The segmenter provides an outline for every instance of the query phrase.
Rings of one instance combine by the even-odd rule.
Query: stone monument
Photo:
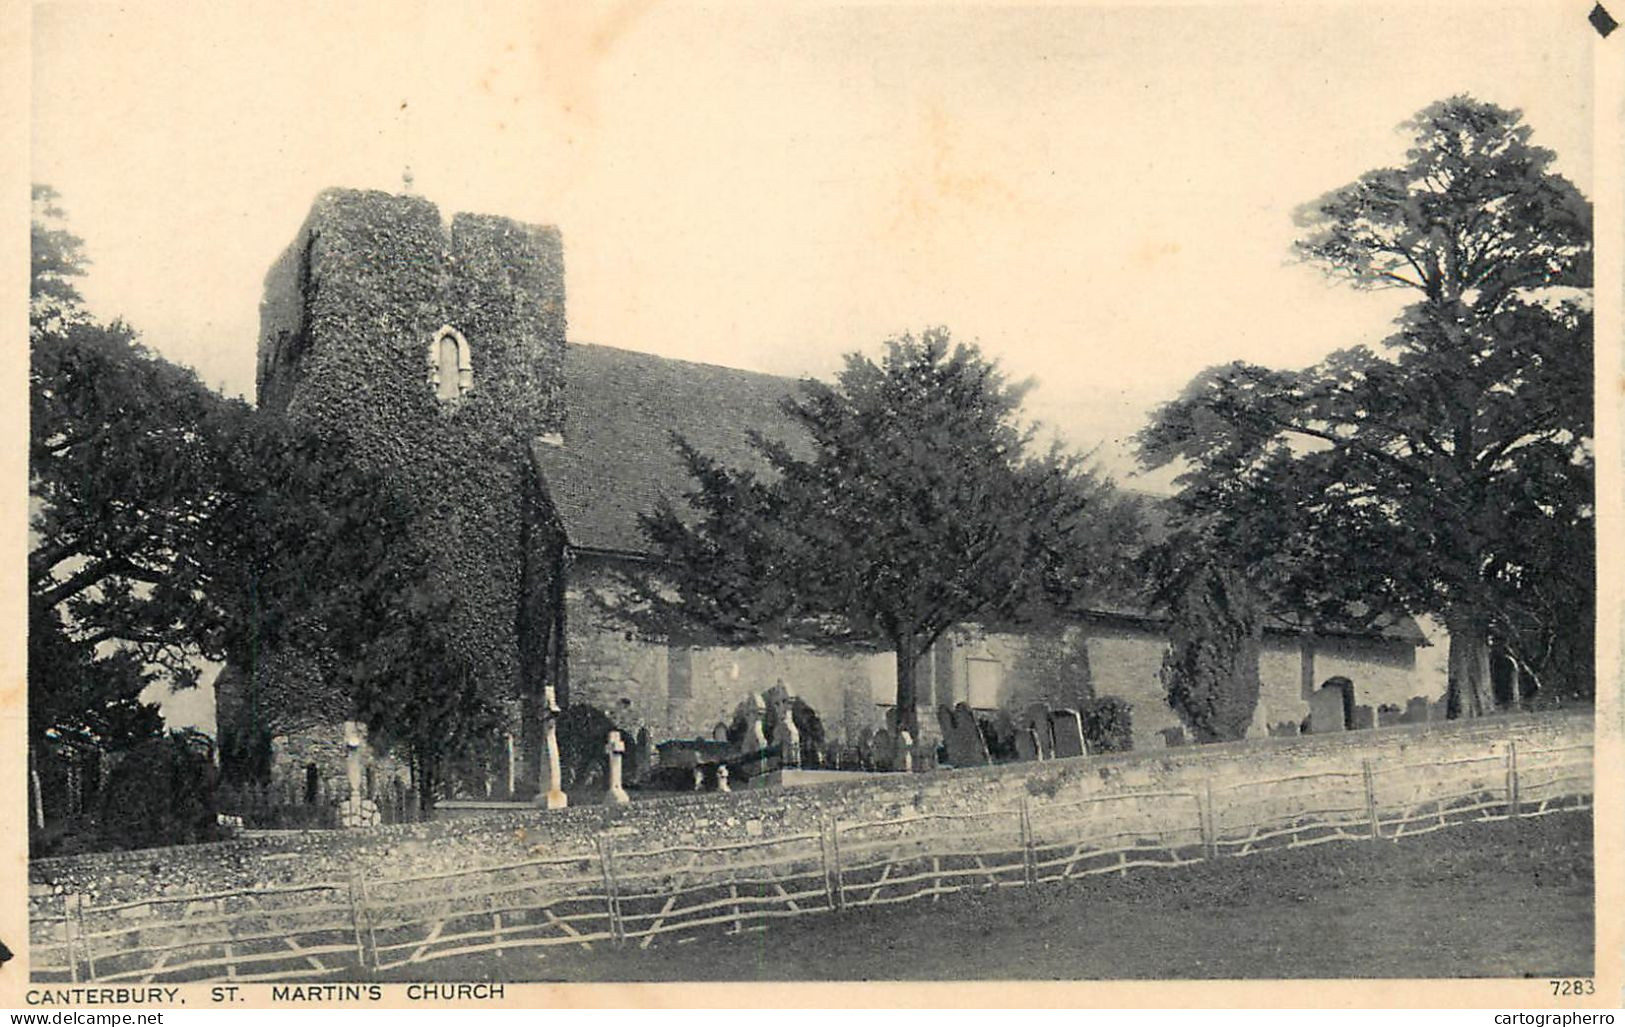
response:
[[[626,747],[619,730],[611,730],[608,734],[605,749],[608,760],[608,781],[607,802],[614,805],[629,805],[630,799],[623,786],[622,773],[622,760]]]
[[[543,712],[543,737],[548,769],[548,788],[538,799],[548,809],[559,809],[568,807],[568,799],[561,786],[561,765],[557,737],[557,721],[562,711],[556,702],[556,692],[554,686],[545,686],[544,691]]]

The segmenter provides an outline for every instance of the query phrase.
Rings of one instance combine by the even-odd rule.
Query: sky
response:
[[[1116,6],[536,4],[44,4],[34,12],[32,178],[55,186],[94,263],[82,289],[95,313],[128,320],[150,346],[227,392],[252,396],[262,279],[320,190],[334,185],[399,191],[408,165],[417,191],[442,206],[558,225],[564,235],[570,338],[786,375],[829,377],[852,350],[877,353],[886,337],[940,323],[997,359],[1013,377],[1037,380],[1026,410],[1128,483],[1158,489],[1167,475],[1136,479],[1129,438],[1201,368],[1235,359],[1299,368],[1340,347],[1379,340],[1406,295],[1357,292],[1292,259],[1293,208],[1405,154],[1399,123],[1430,102],[1461,92],[1521,109],[1564,173],[1590,194],[1591,54],[1588,2]]]

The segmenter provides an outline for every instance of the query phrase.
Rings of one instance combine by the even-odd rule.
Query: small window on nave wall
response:
[[[428,379],[437,399],[443,402],[455,400],[467,393],[473,386],[473,372],[470,349],[466,340],[456,329],[446,324],[435,335],[428,349]]]

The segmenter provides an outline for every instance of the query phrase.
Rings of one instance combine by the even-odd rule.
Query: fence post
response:
[[[1364,758],[1362,762],[1362,771],[1366,804],[1371,837],[1374,840],[1380,840],[1381,836],[1375,794],[1373,769],[1369,758]]]
[[[1024,884],[1029,886],[1035,883],[1036,874],[1035,863],[1035,851],[1030,810],[1030,797],[1024,793],[1020,798],[1019,821],[1023,862]]]
[[[76,936],[83,933],[79,929],[82,924],[81,911],[84,896],[75,892],[64,896],[64,935],[71,984],[80,981],[78,955],[75,943]]]
[[[1202,782],[1202,793],[1196,797],[1196,818],[1201,826],[1202,844],[1202,860],[1210,860],[1219,854],[1219,838],[1215,837],[1214,822],[1214,784],[1211,777],[1203,777]]]
[[[1508,740],[1506,750],[1506,780],[1508,813],[1512,817],[1521,817],[1517,758],[1517,748],[1515,740]]]
[[[827,881],[831,892],[833,909],[840,910],[844,908],[844,889],[839,844],[839,819],[832,817],[827,821],[830,843],[831,867],[832,872]]]
[[[233,947],[229,941],[223,944],[223,951],[226,961],[226,977],[228,981],[235,980],[236,974],[236,968],[232,961],[234,953]],[[225,896],[216,899],[213,905],[216,913],[224,918],[227,911]]]
[[[830,850],[831,842],[829,836],[829,822],[827,818],[821,818],[819,822],[819,838],[820,862],[826,899],[826,909],[835,910],[835,897],[832,879],[832,863]]]
[[[501,913],[496,908],[496,893],[486,894],[484,902],[486,909],[492,920],[491,944],[496,951],[500,952],[502,944],[502,920]]]
[[[361,969],[377,969],[376,940],[372,938],[372,927],[368,907],[365,884],[361,875],[357,874],[349,878],[348,895],[356,944],[358,964]]]
[[[89,935],[85,921],[85,911],[90,896],[80,894],[75,908],[76,926],[76,933],[85,957],[88,981],[94,981],[97,977],[96,961],[94,947],[94,941]]]
[[[609,838],[599,835],[597,842],[611,932],[613,943],[618,946],[624,942],[624,929],[621,919],[616,882],[612,860],[612,849]]]

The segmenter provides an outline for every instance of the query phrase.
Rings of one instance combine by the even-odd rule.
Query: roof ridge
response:
[[[754,369],[671,356],[602,343],[566,340],[566,346],[586,350],[609,351],[649,360],[760,378],[771,381],[798,385],[804,381],[813,379],[811,375],[795,376],[780,375]]]

